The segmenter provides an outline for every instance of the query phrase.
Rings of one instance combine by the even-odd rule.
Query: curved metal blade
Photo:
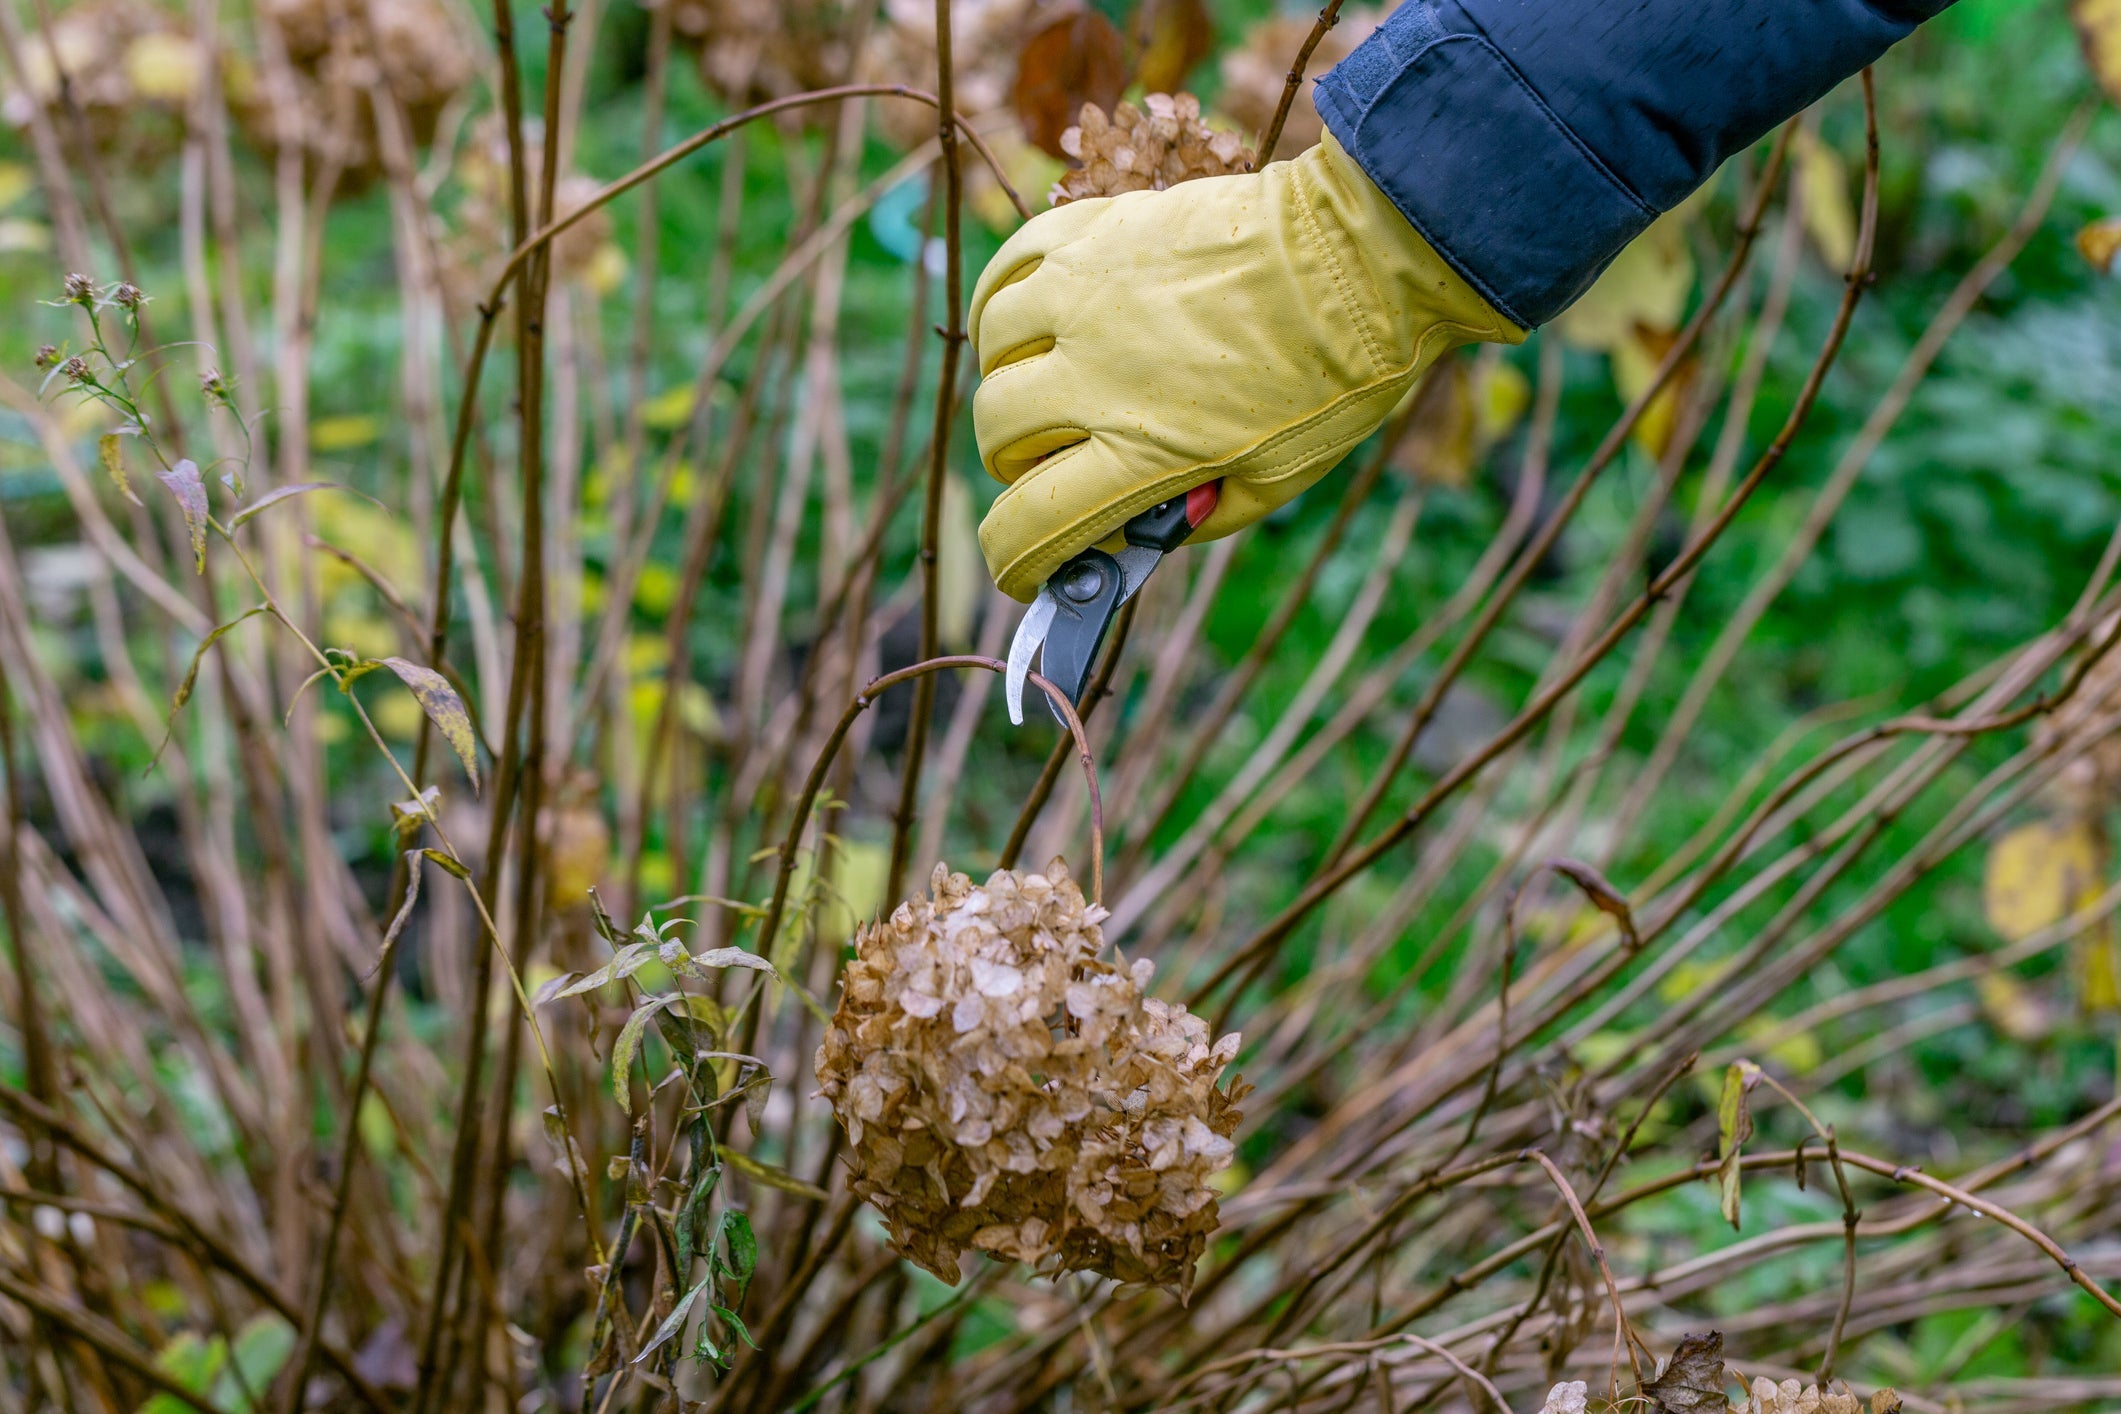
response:
[[[1011,724],[1023,724],[1023,694],[1031,664],[1044,642],[1054,620],[1057,606],[1051,587],[1043,587],[1028,609],[1015,632],[1008,655],[1005,682],[1005,697]]]
[[[1165,552],[1149,547],[1130,545],[1116,553],[1114,557],[1120,566],[1122,581],[1119,603],[1124,604],[1132,598],[1159,563]]]

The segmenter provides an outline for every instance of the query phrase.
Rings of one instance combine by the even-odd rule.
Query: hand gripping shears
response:
[[[1171,498],[1127,520],[1122,532],[1127,545],[1115,554],[1093,547],[1066,561],[1042,587],[1016,630],[1007,661],[1006,698],[1011,723],[1022,725],[1024,689],[1034,656],[1041,656],[1041,673],[1080,708],[1094,660],[1119,609],[1137,593],[1164,555],[1181,545],[1215,508],[1219,499],[1219,480]],[[1048,699],[1049,709],[1065,724],[1059,706]]]

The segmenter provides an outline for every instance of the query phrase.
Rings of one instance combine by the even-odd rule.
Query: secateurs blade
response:
[[[1126,546],[1115,554],[1093,547],[1066,561],[1040,590],[1017,629],[1008,657],[1005,691],[1011,723],[1022,724],[1024,690],[1034,657],[1041,657],[1041,673],[1080,707],[1095,658],[1120,607],[1133,597],[1165,554],[1180,546],[1214,509],[1219,499],[1219,481],[1191,489],[1131,518],[1122,529]],[[1066,723],[1057,704],[1047,701],[1056,719]]]

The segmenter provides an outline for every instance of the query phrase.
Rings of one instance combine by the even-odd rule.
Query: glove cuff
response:
[[[1403,365],[1439,351],[1427,347],[1431,341],[1521,343],[1527,332],[1505,317],[1439,254],[1328,131],[1318,145],[1292,161],[1299,197],[1318,227],[1313,235],[1326,242],[1348,278],[1366,283],[1369,289],[1347,292],[1356,317],[1369,321],[1372,346],[1395,352],[1380,362]]]

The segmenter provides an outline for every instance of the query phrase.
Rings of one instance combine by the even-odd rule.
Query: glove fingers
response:
[[[1079,446],[1054,455],[1022,475],[994,502],[978,531],[990,572],[999,588],[1020,601],[1030,601],[1044,581],[1069,557],[1115,533],[1135,514],[1185,488],[1184,472],[1146,475],[1138,462],[1131,463],[1108,441],[1094,435]]]
[[[1032,265],[1025,276],[994,291],[981,308],[976,324],[970,325],[983,379],[1015,362],[1044,353],[1054,346],[1057,322],[1054,301],[1056,277],[1040,275],[1041,265]]]
[[[998,292],[1027,277],[1050,252],[1079,238],[1101,214],[1109,199],[1080,200],[1041,213],[1010,235],[977,279],[968,311],[968,328],[972,331],[975,347],[984,356],[989,351],[981,333],[986,306]]]
[[[1069,384],[1064,363],[1050,351],[1005,367],[983,379],[972,396],[976,439],[988,472],[998,480],[1009,484],[1027,473],[1043,459],[1085,440],[1091,433],[1075,421],[1085,409],[1068,399]]]

